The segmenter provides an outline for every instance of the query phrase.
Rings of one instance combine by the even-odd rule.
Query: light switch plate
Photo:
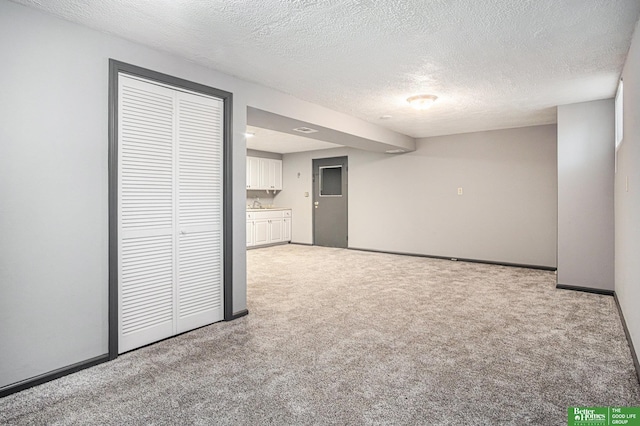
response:
[[[463,195],[463,189],[462,187],[458,187],[457,191],[457,195]]]

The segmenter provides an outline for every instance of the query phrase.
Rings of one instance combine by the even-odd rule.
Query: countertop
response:
[[[279,207],[259,208],[251,208],[247,207],[246,211],[249,212],[269,211],[274,211],[291,210],[291,208],[287,207]]]

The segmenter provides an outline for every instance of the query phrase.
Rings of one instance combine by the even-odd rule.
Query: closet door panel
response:
[[[177,312],[177,332],[181,332],[218,321],[223,320],[223,278],[222,203],[223,177],[222,173],[223,121],[223,104],[221,100],[180,92],[177,95],[178,112],[177,131],[178,160],[177,164],[178,196],[178,211]]]
[[[119,196],[118,232],[119,256],[119,352],[121,353],[169,336],[174,333],[174,249],[175,243],[174,232],[174,96],[171,90],[121,75],[119,83],[119,142],[118,146]]]
[[[173,308],[173,236],[154,236],[124,239],[122,246],[121,301],[121,331],[119,343],[119,353],[124,352],[170,336],[174,333]]]

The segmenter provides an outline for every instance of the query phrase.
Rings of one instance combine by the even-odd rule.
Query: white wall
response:
[[[233,309],[236,313],[246,307],[245,192],[245,137],[247,105],[280,114],[295,111],[296,118],[309,122],[326,122],[334,117],[343,131],[393,144],[411,145],[412,139],[363,121],[197,65],[192,62],[71,23],[7,1],[0,1],[0,50],[3,55],[3,65],[0,69],[0,329],[0,388],[42,374],[107,353],[108,225],[108,62],[111,58],[231,92],[234,96],[233,121]]]
[[[623,72],[624,86],[624,140],[618,151],[618,167],[615,176],[615,289],[635,349],[640,351],[640,309],[638,308],[640,300],[640,31],[637,25]]]
[[[294,242],[312,244],[312,186],[311,173],[312,159],[343,155],[349,156],[349,247],[361,248],[554,267],[556,263],[557,185],[556,170],[556,125],[530,127],[419,139],[416,151],[400,155],[381,154],[345,148],[284,155],[283,190],[276,198],[277,205],[293,207],[292,232]],[[457,196],[457,187],[463,187],[463,196]]]
[[[614,290],[614,210],[613,191],[614,169],[614,111],[613,99],[558,106],[558,284],[606,290]]]

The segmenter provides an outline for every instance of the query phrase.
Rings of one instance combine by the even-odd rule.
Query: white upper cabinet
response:
[[[282,160],[270,160],[270,165],[269,182],[271,185],[272,189],[278,190],[282,189]]]
[[[253,157],[247,157],[247,189],[256,190],[282,190],[282,160]]]
[[[260,158],[252,157],[247,157],[246,177],[246,181],[247,189],[260,189],[261,175],[261,165]]]

